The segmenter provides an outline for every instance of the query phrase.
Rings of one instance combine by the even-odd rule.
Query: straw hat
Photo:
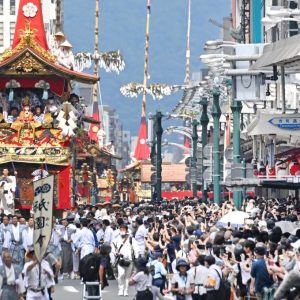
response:
[[[121,205],[117,204],[114,204],[113,203],[112,208],[121,208]]]
[[[72,44],[68,41],[67,40],[65,41],[62,43],[61,43],[59,47],[69,48],[73,48]]]
[[[63,32],[60,31],[54,34],[55,37],[59,37],[64,38],[65,36]]]

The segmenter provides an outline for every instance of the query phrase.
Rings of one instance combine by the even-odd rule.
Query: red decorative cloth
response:
[[[18,14],[17,18],[15,31],[12,48],[15,48],[19,43],[21,39],[22,31],[26,30],[27,23],[30,22],[30,30],[34,30],[35,38],[38,44],[47,51],[49,48],[47,42],[44,25],[43,18],[42,8],[40,0],[20,0],[19,5]]]

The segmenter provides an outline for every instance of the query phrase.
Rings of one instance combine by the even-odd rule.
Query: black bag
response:
[[[223,275],[222,277],[216,269],[214,269],[218,275],[220,279],[220,285],[218,291],[217,289],[218,299],[226,300],[230,300],[231,292],[231,286],[227,279],[225,279]]]
[[[185,300],[185,295],[177,294],[176,296],[176,300]]]
[[[129,267],[131,263],[131,261],[126,259],[121,258],[118,263],[121,267]]]
[[[79,267],[79,272],[81,279],[82,277],[83,282],[88,282],[99,281],[99,274],[100,260],[99,255],[97,255],[92,253],[87,255],[80,260]]]
[[[237,286],[239,287],[238,292],[239,297],[243,297],[247,296],[247,289],[246,284],[245,286],[242,282],[242,276],[240,263],[238,263],[238,269],[239,271],[237,275]]]
[[[153,300],[153,294],[151,290],[149,289],[142,291],[138,291],[136,296],[136,300]]]
[[[118,264],[122,267],[126,267],[130,266],[131,262],[132,261],[119,257],[121,256],[118,256],[115,262],[115,266],[119,265]],[[117,252],[119,254],[121,249],[122,249],[127,240],[127,238],[126,238],[119,248]],[[130,237],[129,240],[131,246],[132,256],[132,257],[134,261],[134,256],[132,246],[132,237]]]

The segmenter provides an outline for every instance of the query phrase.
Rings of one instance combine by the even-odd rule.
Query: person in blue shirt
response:
[[[256,247],[255,250],[256,260],[253,262],[251,270],[251,277],[250,292],[253,296],[255,294],[258,300],[262,300],[263,299],[264,291],[265,288],[270,288],[273,284],[274,283],[269,273],[264,257],[266,254],[266,249],[263,247]]]
[[[157,252],[155,255],[155,257],[156,259],[150,263],[149,264],[150,269],[152,274],[153,281],[152,284],[157,287],[160,288],[161,293],[163,294],[163,290],[165,287],[167,271],[163,263],[162,262],[163,258],[163,254],[161,252]]]

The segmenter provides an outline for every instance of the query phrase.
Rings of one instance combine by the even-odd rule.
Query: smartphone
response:
[[[198,244],[197,247],[199,250],[205,250],[205,245]]]

